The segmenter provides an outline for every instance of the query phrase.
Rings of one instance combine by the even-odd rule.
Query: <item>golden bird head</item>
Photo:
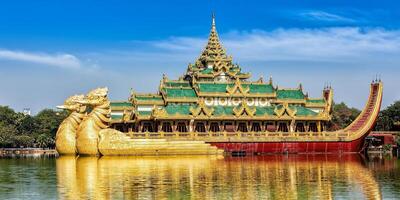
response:
[[[75,95],[71,96],[64,101],[64,105],[58,106],[57,107],[57,108],[66,110],[79,112],[81,113],[85,112],[86,108],[87,107],[80,102],[83,101],[85,97],[85,96],[81,94],[82,95]]]
[[[108,93],[108,88],[106,87],[102,88],[98,88],[91,91],[87,94],[85,98],[81,101],[79,101],[83,104],[91,106],[96,106],[101,105],[108,101],[108,97],[107,99]]]

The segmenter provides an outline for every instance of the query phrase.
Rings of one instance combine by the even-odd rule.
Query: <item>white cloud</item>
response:
[[[293,60],[312,61],[333,61],[337,62],[350,61],[363,61],[370,59],[378,60],[391,58],[400,62],[400,58],[396,55],[400,55],[400,31],[394,30],[386,30],[377,28],[365,29],[354,27],[346,27],[342,28],[304,29],[280,29],[269,32],[257,30],[249,32],[239,32],[235,31],[221,36],[224,47],[228,48],[228,53],[233,55],[242,61],[289,61]],[[176,58],[177,55],[182,55],[182,59],[187,59],[188,53],[192,56],[199,54],[206,42],[206,38],[173,37],[167,40],[157,41],[148,41],[149,46],[146,48],[141,48],[141,59],[145,59],[146,54],[152,58],[155,50],[158,56],[162,54]],[[160,50],[165,50],[161,54]]]
[[[81,67],[81,63],[79,59],[73,55],[69,54],[57,54],[53,55],[41,53],[35,53],[18,51],[14,51],[2,49],[0,49],[0,59],[14,60],[18,61],[22,61],[35,63],[48,65],[65,68],[69,68],[76,69]]]
[[[308,20],[313,20],[331,22],[347,22],[351,23],[356,21],[353,19],[342,16],[335,14],[330,13],[322,11],[314,10],[316,11],[308,11],[300,13],[300,17],[301,16]]]

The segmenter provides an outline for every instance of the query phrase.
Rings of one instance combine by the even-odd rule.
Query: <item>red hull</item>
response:
[[[217,142],[210,142],[210,144],[229,153],[235,152],[239,152],[249,154],[266,154],[271,153],[271,154],[294,153],[314,154],[323,153],[359,153],[362,149],[364,144],[364,140],[365,136],[358,139],[350,142],[259,142],[249,143]]]
[[[243,153],[250,154],[263,154],[269,153],[273,154],[292,153],[317,154],[322,153],[332,153],[336,154],[347,153],[360,153],[363,149],[365,136],[366,137],[375,125],[382,99],[382,83],[379,82],[371,84],[371,90],[369,100],[364,110],[360,116],[349,126],[348,131],[353,132],[366,128],[369,120],[373,120],[373,123],[363,134],[360,138],[350,141],[316,142],[275,142],[208,142],[212,145],[229,153],[236,152],[243,154]],[[378,112],[374,112],[377,108]]]

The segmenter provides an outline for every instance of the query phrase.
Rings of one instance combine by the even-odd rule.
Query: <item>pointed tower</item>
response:
[[[198,60],[202,63],[204,67],[209,68],[218,68],[224,66],[230,66],[232,62],[232,57],[228,57],[225,50],[221,44],[218,35],[216,28],[215,20],[215,16],[213,13],[212,18],[212,22],[211,29],[206,47],[205,48],[200,56]]]
[[[232,63],[232,57],[227,55],[225,50],[220,42],[216,28],[215,16],[213,13],[212,18],[211,28],[206,47],[204,49],[199,57],[196,61],[194,65],[189,64],[188,70],[188,74],[194,74],[198,78],[212,78],[216,80],[236,80],[236,78],[242,79],[249,78],[249,74],[245,74],[240,72],[241,71],[240,67]]]

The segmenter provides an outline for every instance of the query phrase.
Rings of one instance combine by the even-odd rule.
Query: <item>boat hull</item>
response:
[[[208,142],[212,145],[220,149],[223,149],[226,153],[257,154],[280,154],[289,153],[293,154],[300,153],[305,154],[336,153],[358,153],[363,150],[365,136],[358,139],[352,141],[344,142],[340,141],[334,142],[273,142],[245,142],[247,143],[239,142]]]

